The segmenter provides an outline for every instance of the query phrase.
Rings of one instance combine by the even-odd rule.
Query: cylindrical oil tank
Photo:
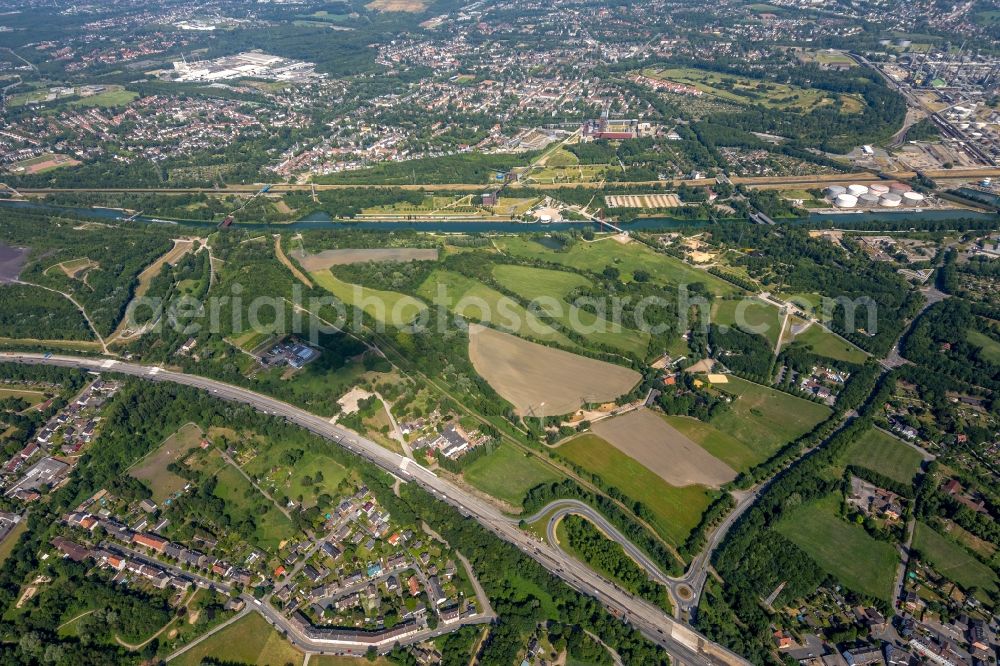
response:
[[[917,204],[921,203],[925,199],[924,195],[913,191],[902,193],[903,201],[907,204]]]
[[[834,206],[841,208],[852,208],[856,206],[858,202],[857,197],[850,194],[845,193],[837,196],[834,201]]]
[[[858,199],[861,206],[870,207],[877,206],[880,200],[879,194],[869,193],[860,196]]]
[[[887,207],[898,207],[900,204],[902,199],[901,195],[891,192],[881,196],[880,201],[880,205]]]
[[[856,197],[860,196],[864,194],[868,193],[868,187],[864,185],[858,184],[852,184],[848,186],[847,191],[850,194]]]

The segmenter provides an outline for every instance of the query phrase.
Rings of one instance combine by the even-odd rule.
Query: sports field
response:
[[[576,346],[565,335],[543,322],[512,299],[476,280],[455,272],[444,270],[435,270],[418,289],[418,294],[430,302],[444,305],[457,314],[474,321],[490,323],[523,336],[545,341],[554,341],[568,347]]]
[[[845,341],[834,334],[817,325],[813,324],[793,339],[797,343],[801,343],[809,347],[815,354],[829,358],[862,365],[868,356],[863,350]]]
[[[855,465],[872,470],[906,485],[913,483],[914,476],[920,471],[923,456],[915,449],[891,435],[872,427],[863,433],[844,450],[841,460],[846,465]]]
[[[676,545],[681,544],[699,521],[702,514],[711,502],[710,491],[703,486],[676,487],[667,483],[659,476],[600,437],[594,434],[585,434],[570,440],[556,449],[560,456],[600,477],[606,483],[617,488],[631,499],[640,502],[656,516],[652,523],[653,527],[665,540]]]
[[[256,612],[252,612],[193,647],[171,662],[177,666],[199,666],[205,658],[211,658],[227,663],[243,663],[248,664],[282,666],[289,663],[297,665],[302,663],[304,655],[295,648]]]
[[[493,275],[499,283],[524,299],[537,302],[543,312],[554,318],[564,326],[585,336],[596,344],[615,348],[623,352],[642,358],[646,356],[650,340],[649,334],[624,327],[621,322],[615,324],[588,311],[574,306],[564,299],[574,289],[590,286],[590,280],[576,273],[523,266],[501,264],[494,267]]]
[[[729,382],[721,387],[723,391],[736,396],[728,408],[711,421],[712,426],[744,443],[756,456],[756,462],[763,461],[785,444],[804,434],[828,417],[831,411],[828,407],[729,375]]]
[[[314,282],[331,293],[350,307],[359,308],[377,321],[394,326],[404,326],[414,320],[427,306],[418,299],[398,292],[373,289],[339,280],[328,270],[309,273]]]
[[[624,415],[598,421],[592,425],[593,432],[673,486],[678,487],[698,485],[716,488],[736,478],[735,471],[669,424],[659,413],[642,408]]]
[[[476,460],[463,470],[463,478],[477,488],[514,506],[520,506],[527,491],[540,484],[560,481],[562,477],[553,469],[532,456],[527,456],[510,445],[501,445],[492,453]]]
[[[977,587],[987,592],[996,593],[999,588],[997,575],[988,567],[976,559],[964,549],[938,533],[925,523],[917,521],[913,545],[938,573],[966,589]]]
[[[658,253],[638,242],[623,244],[609,237],[596,242],[576,242],[566,251],[555,251],[529,238],[518,236],[504,238],[497,241],[503,251],[523,257],[561,264],[574,269],[599,273],[609,266],[617,268],[623,280],[632,280],[635,272],[641,270],[647,272],[655,283],[674,285],[702,282],[716,295],[732,294],[738,291],[736,287],[714,276],[689,266],[679,259]]]
[[[840,493],[833,493],[819,500],[800,505],[787,512],[774,529],[804,550],[820,567],[834,576],[843,584],[854,590],[890,602],[898,560],[897,551],[892,544],[874,539],[860,526],[850,524],[838,516]]]
[[[569,414],[585,403],[599,403],[614,400],[630,391],[641,380],[641,374],[631,369],[530,342],[521,338],[479,325],[471,325],[469,333],[469,355],[475,369],[500,395],[513,404],[519,414],[536,417]]]
[[[781,331],[783,317],[776,307],[758,300],[750,298],[741,298],[736,300],[718,300],[713,303],[712,312],[712,323],[719,325],[733,326],[745,332],[758,334],[768,339],[772,347],[776,345]]]
[[[183,426],[129,470],[129,475],[145,483],[152,491],[152,500],[159,503],[184,488],[188,481],[166,469],[171,463],[180,462],[193,450],[198,447],[203,436],[202,430],[196,424],[190,423]]]

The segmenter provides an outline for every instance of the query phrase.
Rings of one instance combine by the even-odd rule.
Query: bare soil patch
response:
[[[333,266],[369,262],[382,262],[433,261],[438,259],[438,249],[404,248],[371,248],[369,249],[338,249],[324,250],[318,253],[306,253],[301,250],[296,250],[290,253],[300,264],[305,271],[309,273],[326,270]]]
[[[365,5],[367,9],[385,12],[402,12],[417,13],[423,11],[427,5],[423,0],[375,0]]]
[[[592,429],[594,433],[659,476],[672,486],[704,485],[711,487],[718,487],[735,478],[736,472],[669,424],[659,415],[646,409],[639,409],[624,415],[594,423]]]
[[[526,341],[521,338],[479,325],[471,325],[469,354],[476,371],[503,397],[514,405],[518,414],[538,417],[573,413],[584,404],[613,400],[626,393],[641,379],[641,375],[634,370]]]
[[[20,273],[27,261],[29,249],[9,246],[0,244],[0,283],[11,282],[18,279]]]

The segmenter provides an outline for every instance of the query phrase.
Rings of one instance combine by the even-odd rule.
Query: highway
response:
[[[115,372],[154,381],[170,382],[205,390],[217,398],[249,405],[261,412],[280,417],[338,444],[408,482],[416,483],[439,499],[453,505],[464,515],[474,518],[498,537],[514,545],[578,591],[596,599],[614,614],[623,617],[651,641],[664,649],[679,664],[706,666],[723,664],[749,666],[749,662],[665,614],[662,610],[624,591],[605,580],[584,564],[553,546],[539,542],[531,535],[523,531],[494,505],[471,494],[414,462],[344,428],[330,423],[324,418],[266,395],[211,379],[165,369],[109,359],[15,352],[0,353],[0,360],[35,365],[51,365],[97,372]]]

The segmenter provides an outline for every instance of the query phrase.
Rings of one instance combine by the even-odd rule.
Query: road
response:
[[[153,381],[164,381],[205,390],[217,398],[249,405],[262,412],[280,417],[338,444],[408,482],[416,483],[439,499],[452,505],[465,515],[473,517],[496,536],[514,545],[578,591],[594,598],[616,615],[627,615],[629,622],[652,642],[660,646],[679,663],[693,666],[723,664],[746,666],[749,662],[665,614],[662,610],[608,583],[586,566],[557,548],[538,542],[492,504],[473,495],[412,461],[321,417],[268,396],[212,379],[149,366],[107,359],[14,352],[0,353],[0,360],[36,365],[51,365],[100,372],[116,372]]]

